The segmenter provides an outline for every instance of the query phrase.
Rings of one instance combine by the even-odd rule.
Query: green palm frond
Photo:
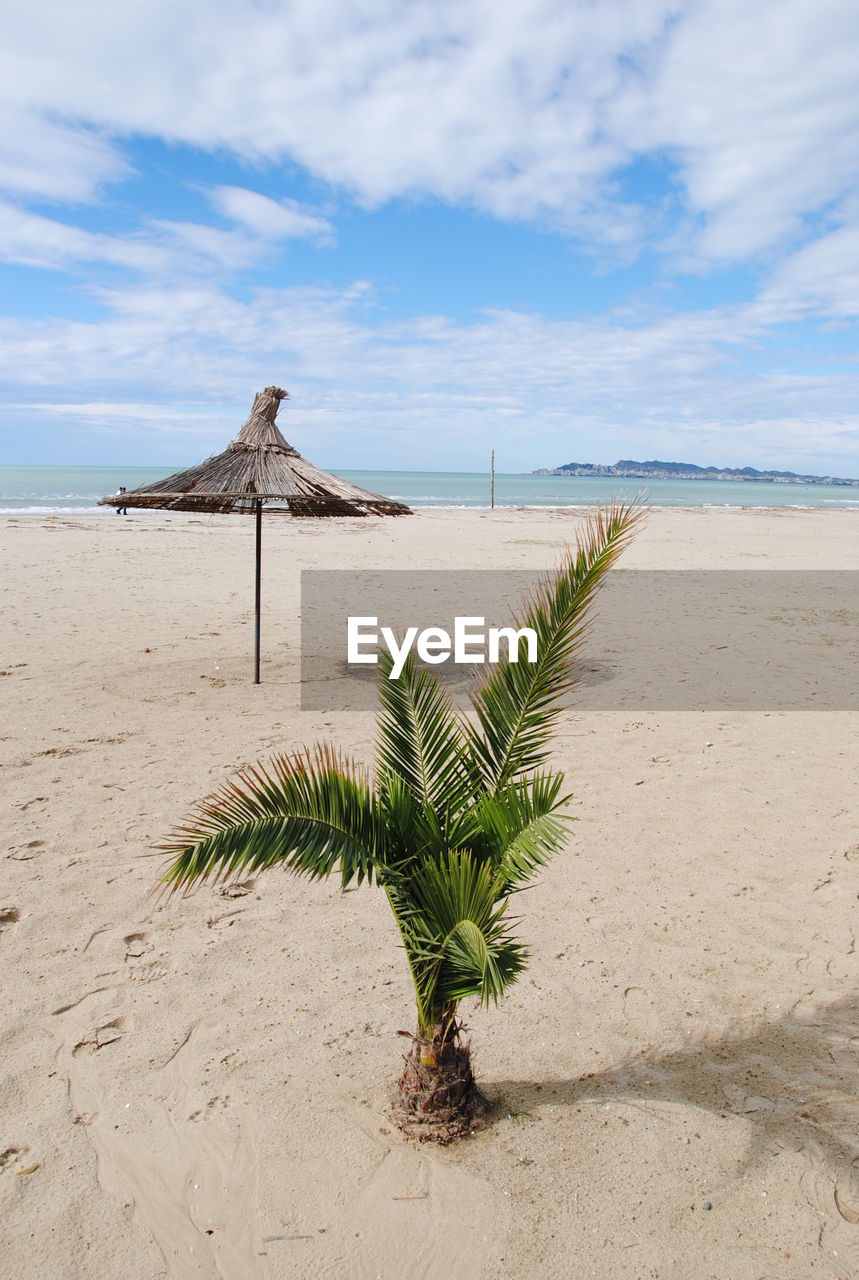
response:
[[[441,816],[423,803],[409,785],[399,774],[385,771],[379,775],[378,784],[380,802],[386,816],[387,829],[386,858],[384,878],[386,884],[407,875],[412,866],[453,846],[462,827],[472,832],[475,824],[466,822],[464,817],[454,821],[446,812]]]
[[[527,964],[527,949],[502,926],[503,906],[494,915],[488,927],[481,929],[470,920],[460,922],[443,942],[436,980],[435,999],[446,1007],[468,997],[478,997],[482,1004],[498,1003],[508,986],[514,982]]]
[[[515,625],[532,627],[537,635],[537,663],[503,661],[486,674],[473,700],[479,726],[469,726],[468,739],[473,758],[488,788],[502,788],[515,777],[544,763],[548,756],[548,742],[562,695],[574,681],[573,659],[588,623],[593,597],[613,564],[630,541],[644,512],[638,500],[599,508],[588,516],[585,533],[554,576],[538,589]]]
[[[512,935],[509,921],[505,919],[507,901],[497,899],[491,868],[465,852],[451,852],[440,858],[428,860],[414,871],[410,879],[407,899],[396,895],[394,905],[414,976],[421,1026],[429,1028],[443,1021],[445,1010],[466,996],[477,996],[483,1002],[496,1001],[525,965],[527,951]]]
[[[160,847],[172,860],[161,881],[175,891],[208,879],[257,872],[278,864],[295,873],[322,879],[339,866],[344,886],[356,877],[359,883],[384,867],[386,828],[383,811],[367,780],[356,770],[352,763],[328,748],[321,747],[303,756],[274,756],[268,769],[260,764],[243,771],[198,806],[187,823],[176,829]]]
[[[495,901],[492,891],[492,874],[490,868],[476,859],[468,851],[450,851],[440,857],[428,860],[415,869],[410,881],[410,898],[415,912],[431,925],[431,930],[437,937],[445,937],[462,919],[469,919],[482,926],[491,916]]]
[[[545,771],[509,784],[494,793],[487,793],[482,799],[478,808],[479,823],[486,839],[486,855],[490,861],[496,893],[500,896],[524,887],[534,875],[565,843],[572,818],[559,812],[570,798],[562,792],[564,775]]]
[[[378,719],[378,765],[380,774],[396,774],[411,788],[425,809],[434,811],[443,825],[447,816],[459,813],[476,796],[479,779],[470,766],[463,730],[452,709],[447,694],[434,673],[418,665],[413,653],[409,653],[399,678],[390,679],[393,661],[389,653],[380,653],[380,711]]]
[[[401,867],[415,857],[429,841],[423,811],[417,798],[406,782],[397,773],[385,772],[380,775],[378,782],[379,799],[386,817],[387,835],[387,862],[390,867]]]

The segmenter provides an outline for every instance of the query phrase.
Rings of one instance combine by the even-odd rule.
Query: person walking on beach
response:
[[[123,506],[118,506],[116,509],[117,515],[127,515],[127,508]],[[120,486],[117,492],[117,497],[126,494],[127,490],[126,486]]]

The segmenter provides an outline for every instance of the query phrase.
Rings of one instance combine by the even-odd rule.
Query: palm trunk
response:
[[[467,1133],[471,1128],[479,1101],[470,1062],[470,1045],[459,1038],[460,1026],[454,1020],[437,1024],[429,1035],[421,1028],[413,1038],[411,1050],[404,1058],[405,1065],[393,1101],[394,1116],[400,1127],[418,1139],[447,1143]]]

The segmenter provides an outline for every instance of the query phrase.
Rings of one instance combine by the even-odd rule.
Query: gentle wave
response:
[[[112,508],[79,505],[73,506],[54,505],[48,506],[38,505],[14,506],[0,506],[0,515],[44,515],[63,514],[86,515],[105,515],[112,514]]]
[[[78,502],[83,501],[91,503],[103,495],[90,493],[63,493],[40,491],[34,492],[4,493],[0,492],[0,502],[10,502],[15,503],[29,500],[58,501],[69,501]]]

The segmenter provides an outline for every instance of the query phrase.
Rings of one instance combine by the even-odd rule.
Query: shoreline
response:
[[[691,512],[701,510],[777,511],[859,511],[859,498],[847,503],[827,501],[826,505],[796,503],[762,504],[725,502],[683,503],[647,503],[648,510]],[[460,504],[425,503],[411,502],[412,512],[438,511],[443,512],[492,511],[511,511],[537,514],[541,512],[565,511],[584,512],[600,504],[600,499],[589,503],[555,504],[521,504],[496,502],[494,507],[474,503]],[[6,508],[0,507],[0,519],[30,516],[36,518],[55,515],[64,517],[72,515],[99,519],[116,513],[110,507],[60,507]],[[163,511],[147,511],[134,508],[134,515],[177,515],[190,513]],[[265,514],[278,514],[274,508],[264,508]],[[236,514],[231,513],[200,513],[202,514]]]

